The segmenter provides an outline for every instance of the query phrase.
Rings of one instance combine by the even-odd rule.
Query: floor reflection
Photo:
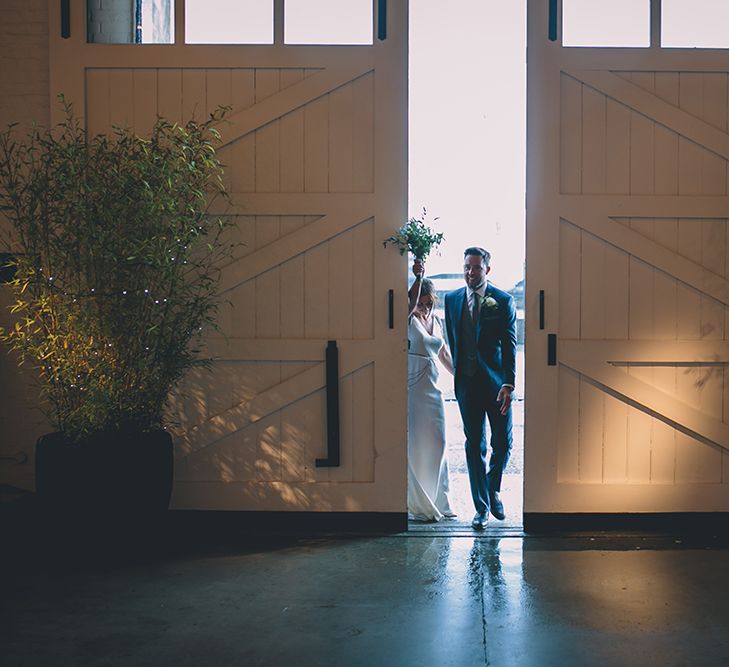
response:
[[[485,615],[493,612],[518,614],[524,599],[523,554],[522,545],[524,540],[512,538],[475,539],[469,554],[469,584],[478,595],[482,596]]]

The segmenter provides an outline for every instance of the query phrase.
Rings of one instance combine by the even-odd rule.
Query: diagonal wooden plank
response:
[[[288,260],[367,220],[367,211],[352,211],[323,217],[288,234],[223,268],[220,281],[219,293],[222,294]]]
[[[324,365],[320,364],[260,393],[252,399],[237,405],[191,429],[185,436],[188,453],[197,452],[226,436],[262,419],[268,415],[321,388],[325,381]]]
[[[580,363],[585,364],[594,361],[619,364],[624,363],[652,365],[710,365],[714,364],[729,365],[729,341],[715,340],[680,341],[628,340],[624,341],[608,340],[593,340],[559,339],[559,358],[566,357]]]
[[[729,280],[712,272],[707,269],[629,228],[611,219],[583,210],[578,214],[565,205],[560,216],[568,222],[616,247],[620,250],[640,259],[670,276],[729,306]]]
[[[219,129],[222,140],[218,150],[223,150],[227,146],[249,133],[316,99],[373,71],[371,67],[364,67],[360,64],[333,65],[265,99],[251,107],[232,115]]]
[[[729,135],[715,127],[667,102],[642,88],[606,70],[568,69],[563,72],[579,81],[657,122],[724,158],[729,160]]]
[[[189,431],[185,436],[187,451],[191,453],[212,445],[218,440],[266,417],[271,414],[324,387],[326,383],[325,372],[325,365],[322,363],[262,392],[248,401],[244,401],[220,414],[214,416]],[[370,345],[351,348],[351,353],[340,353],[339,374],[340,379],[373,362],[373,349]]]
[[[699,411],[680,400],[660,390],[629,375],[625,372],[608,364],[578,358],[565,354],[560,360],[560,364],[570,368],[596,383],[604,391],[659,420],[703,442],[729,450],[729,425]]]

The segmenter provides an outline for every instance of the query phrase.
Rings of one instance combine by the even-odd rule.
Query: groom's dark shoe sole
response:
[[[474,530],[480,531],[484,530],[485,527],[488,521],[488,516],[485,514],[476,514],[472,520],[471,525]]]
[[[498,492],[489,492],[490,508],[490,513],[498,520],[505,520],[505,513],[503,503],[499,497]]]

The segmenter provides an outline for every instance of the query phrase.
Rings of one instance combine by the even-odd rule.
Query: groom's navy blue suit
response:
[[[501,415],[497,396],[502,385],[515,385],[516,327],[515,307],[512,296],[488,283],[475,323],[468,306],[468,289],[464,287],[447,294],[445,298],[446,332],[455,370],[455,390],[464,426],[466,458],[473,501],[477,512],[483,514],[489,511],[489,491],[500,491],[502,472],[507,464],[512,442],[512,427],[511,408],[506,415]],[[485,417],[488,417],[491,433],[491,455],[487,472],[486,465]]]

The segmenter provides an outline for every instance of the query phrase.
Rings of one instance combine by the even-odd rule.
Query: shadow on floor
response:
[[[535,665],[720,665],[729,659],[727,545],[705,535],[702,540],[665,535],[582,534],[557,537],[499,537],[490,533],[438,535],[412,531],[391,535],[310,535],[233,534],[200,516],[193,523],[172,515],[143,535],[108,534],[104,526],[82,532],[83,544],[61,524],[48,524],[30,503],[0,508],[3,528],[0,575],[0,641],[4,665],[73,667],[133,666],[265,665],[423,667],[498,665],[531,667]]]

